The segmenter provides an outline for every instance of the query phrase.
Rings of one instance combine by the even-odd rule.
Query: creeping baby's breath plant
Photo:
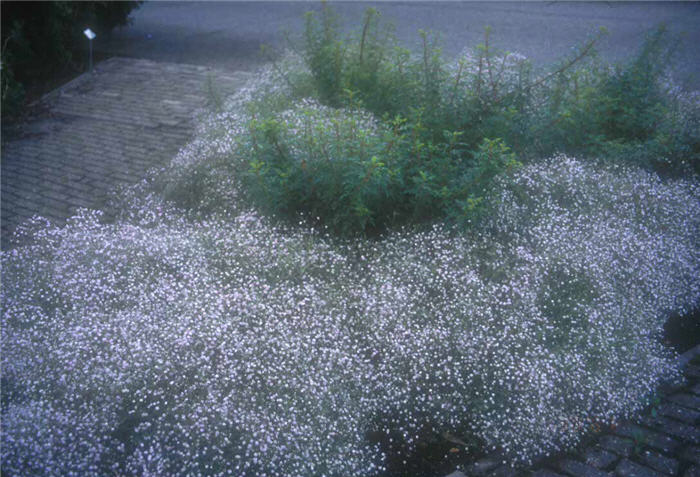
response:
[[[666,312],[690,308],[700,297],[699,267],[700,197],[697,184],[683,181],[664,183],[645,171],[604,171],[563,156],[523,168],[498,188],[495,212],[468,236],[437,228],[425,232],[396,232],[381,240],[342,244],[307,230],[281,230],[251,212],[193,222],[156,197],[144,197],[114,224],[102,224],[96,214],[84,212],[63,229],[36,226],[25,231],[32,244],[3,253],[3,426],[2,467],[8,474],[101,475],[111,472],[139,475],[378,475],[388,461],[379,442],[368,437],[385,432],[404,442],[400,449],[411,453],[429,425],[436,432],[467,432],[486,447],[501,448],[518,463],[572,444],[592,422],[615,422],[641,407],[660,381],[676,376],[670,351],[659,342]]]

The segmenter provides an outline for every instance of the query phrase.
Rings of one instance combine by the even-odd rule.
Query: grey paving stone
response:
[[[685,376],[691,378],[696,379],[700,379],[700,366],[692,364],[689,364],[684,368],[684,372]]]
[[[60,174],[57,178],[62,184],[66,184],[70,185],[81,180],[84,176],[84,171],[75,169],[69,170],[64,167]]]
[[[700,466],[696,465],[692,465],[684,472],[683,477],[700,477]]]
[[[17,180],[17,177],[30,177],[28,178],[38,177],[41,175],[40,166],[36,166],[23,160],[19,160],[15,162],[3,163],[2,167],[3,169],[3,174],[12,174],[13,180]],[[7,167],[7,171],[5,170]]]
[[[6,201],[8,200],[3,200],[1,201],[0,202],[0,211],[4,214],[10,213],[10,209],[11,205],[15,205],[13,203]]]
[[[667,435],[651,430],[639,426],[631,423],[624,423],[616,428],[614,432],[620,436],[632,439],[639,446],[646,447],[648,446],[662,451],[666,453],[672,452],[680,446],[679,442]]]
[[[686,407],[695,410],[700,410],[700,396],[692,394],[686,393],[678,393],[666,397],[666,400]]]
[[[46,198],[51,202],[63,202],[70,203],[70,195],[64,187],[62,191],[61,188],[46,188],[42,193],[45,198]]]
[[[598,444],[603,448],[613,452],[621,456],[629,456],[631,452],[634,447],[634,443],[632,440],[612,435],[606,435],[599,438]]]
[[[700,411],[690,409],[686,407],[680,406],[674,403],[667,402],[660,405],[657,410],[658,414],[664,416],[678,420],[688,424],[695,424],[700,418]]]
[[[479,476],[488,475],[492,471],[498,467],[503,464],[503,457],[496,455],[490,455],[478,460],[467,467],[467,474],[471,476]]]
[[[10,205],[5,202],[3,202],[0,211],[3,217],[3,220],[7,220],[7,219],[16,217],[17,214],[15,214],[14,209],[10,209]]]
[[[562,474],[557,473],[552,471],[548,469],[538,469],[530,474],[530,477],[563,477]]]
[[[40,212],[41,215],[61,221],[70,216],[68,210],[69,204],[65,203],[59,203],[49,203],[43,206]]]
[[[12,189],[8,188],[3,185],[2,186],[2,192],[0,196],[0,198],[3,202],[7,201],[16,200],[20,198],[21,197],[20,192],[20,191],[16,189]]]
[[[21,218],[27,218],[40,213],[40,211],[36,209],[30,209],[26,208],[21,205],[19,205],[14,208],[15,215]]]
[[[615,475],[621,477],[663,477],[663,475],[649,468],[631,461],[627,459],[623,459],[618,465],[615,470]]]
[[[691,387],[691,392],[697,395],[700,395],[700,382],[698,383]]]
[[[132,174],[127,173],[119,171],[115,171],[110,174],[110,178],[114,179],[115,180],[127,183],[132,183],[137,181],[141,177],[136,177]]]
[[[67,215],[77,207],[99,202],[117,183],[138,182],[147,170],[167,163],[192,136],[194,117],[207,100],[204,86],[209,74],[221,79],[221,87],[232,94],[250,75],[233,72],[218,72],[206,67],[159,63],[146,60],[113,58],[95,66],[95,74],[82,77],[49,94],[42,103],[49,115],[24,125],[25,135],[7,141],[2,150],[2,189],[11,189],[10,194],[17,198],[32,196],[31,203],[24,203],[22,210],[5,207],[2,219],[2,233],[7,234],[14,224],[14,218],[27,216],[27,207],[32,213],[44,211],[46,201],[33,199],[35,193],[46,197],[53,208],[47,212],[55,217],[61,208]],[[47,183],[62,185],[64,189],[52,188],[45,194]],[[9,199],[9,194],[3,191],[2,200]],[[68,194],[66,199],[55,194]]]
[[[599,469],[606,469],[616,462],[619,458],[619,456],[598,446],[588,448],[584,451],[582,456],[586,464],[590,465]]]
[[[448,477],[467,477],[463,472],[459,471],[455,471],[445,476]]]
[[[87,208],[91,208],[94,206],[95,202],[94,200],[86,199],[84,197],[76,196],[71,196],[70,203],[73,207],[78,208],[78,207]]]
[[[508,465],[502,465],[488,473],[489,477],[515,477],[519,474],[514,468]]]
[[[13,223],[11,224],[17,225],[19,222],[19,218],[16,216],[12,216],[14,217],[10,217],[6,219]]]
[[[30,212],[34,211],[38,211],[46,202],[47,198],[42,196],[38,194],[29,194],[31,195],[26,195],[17,199],[14,203],[15,204],[13,212],[18,214],[27,213],[22,210],[23,209]]]
[[[663,455],[657,452],[650,450],[645,450],[637,456],[637,460],[641,463],[660,472],[674,476],[676,475],[679,469],[679,462],[675,459]]]
[[[696,444],[700,443],[700,429],[696,428],[695,426],[657,415],[656,417],[646,416],[640,419],[640,422],[649,427],[668,434],[685,442],[691,442]]]
[[[562,472],[575,477],[609,477],[610,474],[587,464],[570,459],[562,459],[555,464],[555,467]]]
[[[69,193],[75,198],[80,198],[84,200],[88,200],[92,195],[94,188],[89,185],[84,178],[82,180],[76,181],[71,182],[69,188],[70,189]]]
[[[700,465],[700,447],[696,446],[686,446],[680,454],[680,458],[687,461]]]

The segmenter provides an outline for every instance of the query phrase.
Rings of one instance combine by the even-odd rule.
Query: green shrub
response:
[[[2,65],[0,71],[0,75],[2,110],[2,116],[14,116],[18,114],[24,101],[25,94],[23,85],[15,79],[11,64],[5,62],[5,55],[3,54]]]
[[[106,34],[115,27],[127,24],[129,13],[140,5],[143,1],[127,1],[117,2],[95,1],[75,2],[48,1],[44,2],[2,2],[2,69],[3,73],[2,110],[3,116],[17,114],[23,102],[23,85],[44,81],[64,72],[70,67],[74,52],[84,46],[83,25],[90,25],[99,35]]]
[[[567,57],[548,69],[536,70],[523,56],[493,48],[487,27],[482,44],[450,61],[443,59],[436,36],[421,31],[422,47],[416,54],[398,46],[390,28],[380,24],[379,12],[368,9],[359,32],[341,37],[333,11],[326,4],[319,15],[308,13],[300,60],[272,64],[270,74],[262,75],[266,84],[253,99],[246,94],[233,101],[244,114],[227,126],[236,132],[227,140],[239,146],[229,150],[228,166],[218,160],[212,175],[210,162],[204,170],[191,169],[191,181],[181,174],[189,199],[178,204],[209,213],[222,203],[224,178],[228,174],[241,184],[247,202],[269,213],[296,222],[301,219],[342,235],[378,234],[403,225],[422,225],[442,221],[468,228],[483,217],[493,179],[535,159],[561,152],[612,163],[628,163],[677,175],[697,168],[700,146],[700,107],[697,98],[675,90],[665,76],[667,60],[673,48],[663,27],[653,32],[633,60],[613,67],[598,58],[595,50],[604,30],[584,42]]]
[[[401,130],[382,128],[371,115],[361,110],[343,110],[326,107],[311,101],[304,101],[279,115],[277,119],[253,119],[248,124],[248,140],[250,144],[251,158],[246,179],[253,197],[271,212],[294,216],[300,213],[337,231],[344,233],[372,228],[378,223],[390,222],[393,215],[398,213],[393,204],[399,203],[397,195],[402,193],[400,186],[403,148],[406,138]]]
[[[542,154],[563,152],[601,157],[607,161],[634,164],[663,173],[682,174],[691,169],[698,171],[698,128],[697,115],[698,103],[687,109],[687,99],[678,94],[667,76],[677,44],[664,27],[660,26],[649,33],[637,54],[628,61],[611,66],[593,58],[580,68],[558,74],[556,80],[545,89],[545,114],[541,114],[533,123],[536,134],[542,138],[536,151]],[[690,121],[694,126],[684,126]],[[679,109],[686,110],[679,114]]]
[[[314,97],[319,103],[292,103],[273,93],[268,100],[257,101],[248,128],[250,158],[240,158],[249,165],[246,181],[251,198],[269,212],[291,218],[302,216],[342,234],[377,233],[402,224],[431,222],[443,219],[465,224],[474,220],[483,201],[482,196],[493,176],[518,164],[507,147],[508,121],[514,118],[512,106],[488,105],[487,97],[493,102],[496,94],[506,94],[513,81],[512,75],[504,73],[507,56],[488,48],[488,37],[479,51],[482,68],[469,70],[466,60],[461,62],[458,73],[447,67],[434,36],[421,31],[423,50],[418,56],[396,45],[391,29],[380,27],[378,11],[368,8],[360,33],[341,39],[334,13],[325,3],[320,15],[307,14],[303,57],[309,74],[306,78],[297,71],[282,71],[292,98]],[[347,113],[374,116],[372,130],[356,135],[351,122],[337,118]],[[498,58],[500,69],[496,75],[490,72]]]
[[[343,51],[345,47],[337,32],[337,17],[324,1],[321,18],[321,22],[317,21],[312,11],[306,14],[305,43],[305,59],[312,73],[315,86],[322,100],[332,105],[336,106],[340,104],[340,98],[343,87],[342,71],[345,52]]]
[[[381,121],[363,109],[331,108],[310,100],[304,100],[273,117],[255,117],[249,121],[246,139],[249,161],[244,180],[252,200],[270,213],[292,218],[301,216],[342,235],[384,232],[387,228],[409,223],[419,223],[442,217],[459,222],[469,221],[473,217],[492,178],[501,172],[515,167],[519,164],[501,139],[485,139],[475,152],[467,154],[462,148],[459,134],[445,131],[442,143],[423,142],[422,111],[416,111],[411,119],[398,116],[390,121]]]

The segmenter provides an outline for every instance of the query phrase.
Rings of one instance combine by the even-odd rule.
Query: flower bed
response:
[[[289,165],[347,159],[356,145],[330,142],[361,131],[366,151],[342,170],[357,180],[343,198],[375,205],[354,187],[396,180],[397,195],[415,200],[420,188],[402,193],[390,162],[405,160],[386,145],[393,138],[409,153],[417,144],[396,116],[393,123],[366,112],[308,102],[289,110],[285,84],[271,68],[202,122],[197,138],[165,168],[122,197],[123,214],[113,223],[104,223],[97,212],[83,211],[63,228],[51,228],[38,220],[22,228],[26,245],[3,253],[2,316],[2,469],[9,475],[250,475],[369,476],[396,471],[425,440],[450,433],[469,449],[501,449],[515,465],[575,444],[591,425],[613,423],[640,410],[661,382],[677,378],[673,352],[660,342],[667,314],[689,309],[700,301],[700,190],[697,179],[665,179],[634,166],[603,165],[559,154],[518,167],[509,149],[499,140],[479,141],[464,174],[487,181],[477,196],[464,194],[468,228],[447,212],[428,225],[422,212],[396,205],[404,220],[389,224],[381,237],[333,235],[332,208],[316,221],[307,209],[288,206],[284,211],[301,225],[266,217],[265,181],[251,180],[276,157],[275,143]],[[420,160],[451,151],[448,140]],[[282,110],[273,124],[262,116]],[[418,225],[405,225],[408,217],[419,218]]]

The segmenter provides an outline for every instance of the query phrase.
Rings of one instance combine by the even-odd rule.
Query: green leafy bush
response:
[[[360,110],[353,111],[329,108],[306,100],[278,115],[278,119],[252,120],[248,123],[251,158],[247,179],[254,196],[272,211],[293,215],[301,212],[310,218],[320,220],[323,224],[343,232],[367,229],[379,221],[384,222],[390,221],[398,194],[402,192],[399,182],[404,136],[396,129],[383,130],[371,115]]]
[[[25,91],[23,85],[16,80],[12,68],[11,63],[4,63],[6,56],[3,54],[3,63],[0,70],[0,83],[1,87],[0,96],[2,104],[2,114],[10,116],[16,115],[20,110],[24,100]]]
[[[481,198],[493,176],[518,166],[514,156],[500,139],[485,139],[476,151],[468,155],[464,153],[458,134],[445,132],[445,142],[437,144],[421,142],[423,130],[419,111],[411,121],[398,116],[390,121],[381,121],[361,108],[345,109],[331,108],[309,100],[302,100],[274,117],[250,119],[243,149],[249,152],[249,164],[244,179],[250,197],[269,212],[293,218],[300,214],[312,222],[342,234],[383,232],[389,227],[430,220],[437,216],[458,221],[469,220],[481,202]]]
[[[660,26],[649,34],[637,54],[625,63],[609,65],[593,58],[582,68],[560,73],[555,81],[543,91],[545,96],[543,101],[547,106],[533,123],[540,140],[539,153],[546,154],[564,152],[601,157],[607,161],[633,164],[662,173],[677,175],[699,170],[697,119],[700,103],[680,93],[668,76],[674,52],[677,44],[664,27]],[[689,121],[693,123],[693,127],[683,126]],[[677,114],[681,107],[685,112]]]
[[[70,65],[76,50],[84,45],[83,28],[89,25],[100,35],[109,33],[114,27],[128,24],[129,13],[140,5],[143,1],[122,1],[118,2],[102,1],[68,2],[58,1],[38,2],[3,2],[1,7],[2,11],[2,35],[2,112],[3,116],[15,115],[20,111],[24,98],[23,85],[44,81],[64,72]]]
[[[422,50],[415,54],[398,46],[390,28],[381,24],[378,11],[369,8],[359,31],[343,38],[337,28],[337,17],[325,3],[320,15],[307,14],[303,43],[304,69],[278,71],[290,89],[287,101],[274,94],[268,104],[262,99],[248,127],[252,149],[246,181],[253,199],[268,212],[291,218],[302,216],[342,234],[381,232],[401,224],[445,220],[467,226],[480,217],[485,195],[494,177],[536,158],[560,152],[613,162],[634,163],[650,169],[678,174],[698,167],[698,135],[696,126],[699,107],[671,92],[665,75],[674,45],[663,27],[651,33],[637,55],[627,63],[611,66],[597,59],[596,47],[605,30],[587,40],[568,57],[548,69],[537,72],[523,56],[492,48],[488,27],[482,44],[450,61],[444,60],[434,36],[421,30]],[[333,116],[346,113],[374,116],[372,130],[355,136],[351,127]],[[299,101],[310,96],[320,114],[313,113]],[[312,152],[308,145],[317,142],[327,149]]]

